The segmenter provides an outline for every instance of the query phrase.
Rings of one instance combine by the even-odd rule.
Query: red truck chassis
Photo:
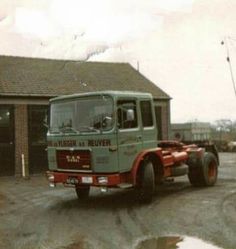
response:
[[[130,187],[138,185],[138,175],[143,164],[147,161],[151,161],[154,166],[155,173],[159,174],[159,178],[166,178],[181,175],[185,173],[189,173],[189,170],[186,171],[187,166],[194,168],[193,161],[200,162],[202,161],[204,157],[205,149],[193,144],[191,145],[185,145],[181,143],[173,141],[163,141],[159,143],[157,148],[145,150],[138,155],[133,164],[131,171],[123,173],[114,173],[110,174],[102,173],[89,173],[54,171],[48,171],[47,174],[49,182],[52,186],[61,183],[67,186],[70,185],[74,185],[78,187],[89,186],[123,187]],[[208,178],[215,178],[217,174],[217,160],[212,160],[213,162],[209,166],[207,172]]]

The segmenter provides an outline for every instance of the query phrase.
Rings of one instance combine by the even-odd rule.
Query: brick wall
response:
[[[28,152],[28,124],[27,105],[15,105],[15,175],[18,176],[22,175],[22,154],[24,154],[25,162],[26,166],[28,166],[28,161],[29,157]]]

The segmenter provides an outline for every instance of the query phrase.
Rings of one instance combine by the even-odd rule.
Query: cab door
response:
[[[133,99],[120,99],[117,103],[117,119],[118,125],[117,123],[118,129],[117,137],[118,145],[118,150],[119,166],[120,172],[125,172],[131,170],[134,161],[137,156],[142,149],[142,133],[140,127],[140,118],[138,114],[139,112],[138,108],[137,100]]]

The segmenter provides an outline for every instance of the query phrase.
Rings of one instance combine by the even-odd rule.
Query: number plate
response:
[[[91,177],[82,177],[82,183],[90,184],[93,183],[93,178]]]

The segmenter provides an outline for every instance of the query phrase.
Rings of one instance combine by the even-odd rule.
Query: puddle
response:
[[[191,237],[179,236],[165,236],[167,237],[150,238],[144,239],[139,241],[134,248],[135,249],[191,249],[224,249],[219,247],[218,247],[207,242],[205,242],[199,239]]]

